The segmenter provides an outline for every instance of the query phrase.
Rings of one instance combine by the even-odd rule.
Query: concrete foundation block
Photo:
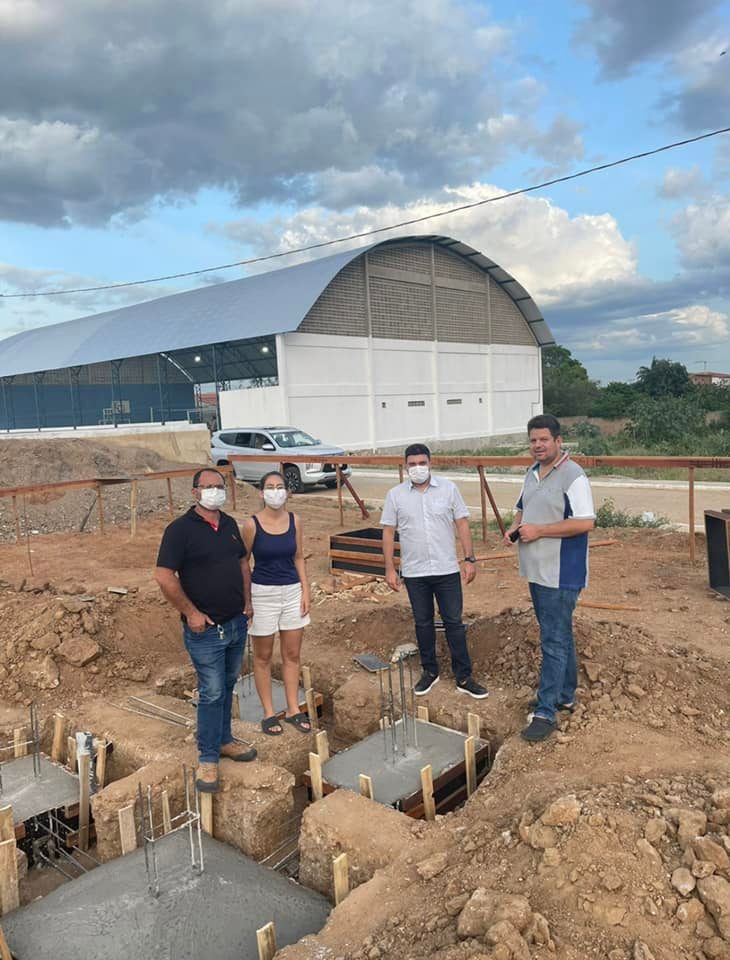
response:
[[[331,897],[333,893],[332,860],[344,852],[348,854],[350,885],[354,887],[368,881],[376,871],[413,848],[417,841],[412,831],[413,823],[406,815],[347,790],[338,790],[305,809],[300,837],[300,883]]]

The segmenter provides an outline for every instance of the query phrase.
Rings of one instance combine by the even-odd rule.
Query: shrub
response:
[[[596,512],[596,527],[603,527],[659,528],[669,524],[667,518],[659,516],[649,518],[639,514],[633,514],[615,507],[614,499],[608,498],[601,503]]]

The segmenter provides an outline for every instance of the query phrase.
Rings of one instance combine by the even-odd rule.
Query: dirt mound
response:
[[[97,440],[80,438],[76,439],[31,440],[0,440],[0,458],[3,463],[3,486],[19,486],[60,482],[77,479],[113,477],[126,477],[147,472],[181,468],[185,465],[167,459],[147,448],[104,443]]]
[[[106,443],[88,439],[30,440],[0,440],[0,457],[3,463],[3,486],[22,486],[54,483],[82,479],[131,477],[145,473],[185,468],[186,464],[170,460],[147,448]],[[21,536],[60,531],[75,531],[95,529],[99,521],[96,490],[90,489],[36,493],[23,498],[18,503]],[[130,516],[129,502],[130,488],[128,484],[105,487],[102,493],[106,522],[126,523]],[[167,509],[167,488],[164,479],[140,484],[137,513],[140,517]],[[0,540],[14,540],[16,535],[16,519],[10,498],[0,499]],[[175,508],[190,501],[190,481],[186,478],[171,481]],[[191,475],[198,465],[190,465]]]

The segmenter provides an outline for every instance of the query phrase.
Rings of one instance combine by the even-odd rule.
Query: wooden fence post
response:
[[[691,562],[695,560],[695,468],[691,465],[688,469],[689,491],[689,554]]]

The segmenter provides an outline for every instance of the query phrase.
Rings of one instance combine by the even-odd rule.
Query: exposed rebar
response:
[[[415,697],[415,688],[413,682],[413,674],[411,658],[408,658],[409,680],[409,685],[411,692],[411,704],[414,740],[414,747],[418,748],[418,724]]]
[[[395,763],[396,755],[398,750],[397,741],[397,735],[395,727],[395,710],[393,686],[392,669],[389,664],[388,669],[389,695],[389,704],[391,728],[391,739],[393,751],[393,760]]]
[[[398,659],[399,681],[399,687],[401,706],[401,719],[403,747],[403,755],[407,756],[408,740],[407,709],[405,689],[404,668],[403,657]]]
[[[380,724],[382,728],[384,749],[384,761],[387,762],[388,757],[387,738],[386,721],[385,723],[386,715],[385,693],[383,677],[383,670],[381,667],[378,671],[380,690]]]

